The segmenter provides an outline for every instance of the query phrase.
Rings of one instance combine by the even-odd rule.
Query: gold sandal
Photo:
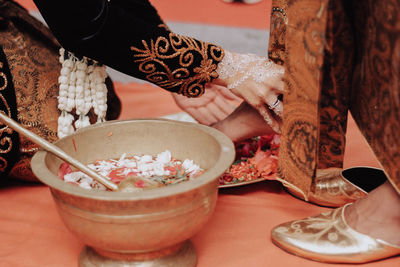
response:
[[[378,239],[373,238],[358,232],[351,228],[346,222],[344,216],[344,210],[346,206],[308,218],[289,222],[279,225],[273,229],[271,237],[274,244],[286,251],[301,257],[317,261],[332,263],[364,263],[383,259],[394,256],[400,255],[400,247]]]
[[[381,169],[370,167],[354,167],[343,170],[338,168],[330,168],[322,170],[317,170],[317,174],[315,180],[314,180],[306,201],[322,206],[329,207],[340,207],[348,203],[351,203],[362,197],[366,196],[369,192],[383,184],[387,179],[385,174]],[[303,194],[287,186],[286,190],[295,197],[305,200]]]

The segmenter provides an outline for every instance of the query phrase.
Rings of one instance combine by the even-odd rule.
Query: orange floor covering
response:
[[[287,194],[278,182],[264,182],[243,187],[221,190],[214,215],[205,228],[195,235],[192,239],[198,254],[198,267],[260,267],[265,266],[282,267],[302,266],[307,267],[330,266],[355,266],[343,264],[339,265],[314,262],[291,255],[274,246],[270,240],[270,229],[279,223],[316,214],[328,209],[303,202]],[[15,184],[2,187],[0,193],[0,267],[70,267],[77,266],[77,258],[84,244],[78,240],[66,229],[57,213],[48,188],[42,185]],[[153,0],[154,5],[159,5],[161,14],[176,21],[183,21],[236,26],[252,26],[256,28],[268,27],[268,23],[261,27],[259,23],[265,19],[267,2],[251,6],[229,5],[216,0]],[[123,102],[123,112],[120,118],[155,117],[169,114],[179,111],[169,94],[156,87],[148,85],[126,84],[116,83],[117,91]],[[349,123],[348,142],[345,163],[346,167],[360,165],[376,166],[378,165],[351,119]],[[400,265],[400,257],[363,265],[373,267],[384,266],[391,267]],[[253,15],[241,21],[223,18],[227,14],[235,14],[247,10]],[[21,1],[26,6],[34,8],[30,1]],[[193,13],[193,8],[206,13],[198,14]],[[156,105],[153,99],[157,99]],[[178,4],[182,4],[181,9]]]

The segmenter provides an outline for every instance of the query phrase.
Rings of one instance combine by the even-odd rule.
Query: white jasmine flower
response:
[[[160,176],[167,175],[166,173],[168,172],[169,174],[169,171],[165,171],[164,168],[164,164],[160,163],[161,162],[156,162],[154,165],[154,169],[153,167],[154,173],[155,175]]]
[[[150,155],[144,155],[140,158],[140,162],[142,163],[146,163],[154,161],[153,160],[152,156]]]
[[[134,170],[129,168],[125,168],[121,173],[121,175],[125,176],[132,172],[134,172]]]
[[[169,163],[171,160],[171,152],[169,150],[165,150],[167,151],[162,152],[157,155],[156,161],[160,163],[165,164]]]
[[[149,172],[145,171],[141,173],[141,176],[144,177],[150,177],[151,176]]]
[[[194,164],[193,160],[186,159],[182,164],[182,166],[187,173],[196,172],[201,168],[198,165]]]
[[[152,164],[141,164],[139,163],[137,167],[138,171],[141,172],[146,172],[152,169]]]
[[[76,182],[80,179],[84,178],[86,176],[83,172],[77,171],[78,172],[74,172],[64,175],[64,180],[67,182]]]
[[[125,157],[126,157],[126,153],[124,153],[124,155],[123,153],[117,163],[117,166],[120,167],[124,166],[126,162]]]
[[[123,153],[120,158],[119,161],[123,161],[125,159],[126,155],[126,153]]]
[[[99,171],[98,173],[103,176],[107,177],[109,175],[110,171],[106,170],[104,171]]]
[[[126,160],[124,164],[124,167],[131,168],[133,168],[137,166],[136,162],[132,160]]]
[[[86,175],[84,175],[86,176],[81,179],[81,183],[85,183],[90,184],[93,182],[93,179],[90,177]]]
[[[81,182],[83,183],[79,183],[79,186],[86,189],[92,189],[92,188],[89,183],[85,183]]]

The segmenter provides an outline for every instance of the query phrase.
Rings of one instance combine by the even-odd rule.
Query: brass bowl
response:
[[[58,140],[55,144],[71,155],[85,164],[91,163],[98,159],[119,158],[123,153],[132,154],[156,154],[168,149],[176,159],[191,159],[206,171],[194,180],[170,186],[134,193],[87,190],[67,183],[59,179],[57,175],[61,160],[47,152],[39,151],[33,157],[31,163],[33,171],[38,179],[49,186],[59,213],[67,228],[86,245],[79,258],[79,266],[142,266],[145,262],[147,266],[195,266],[197,261],[196,253],[189,239],[201,229],[211,217],[215,207],[218,191],[218,179],[233,162],[235,150],[230,139],[215,129],[198,124],[157,119],[113,121],[84,128],[72,135]]]

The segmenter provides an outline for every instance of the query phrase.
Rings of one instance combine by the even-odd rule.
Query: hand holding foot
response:
[[[267,58],[251,54],[238,54],[226,51],[223,59],[219,64],[217,70],[219,77],[213,83],[225,86],[229,89],[236,95],[244,100],[258,112],[271,127],[276,132],[280,133],[280,122],[277,121],[274,114],[281,116],[282,110],[282,103],[278,100],[283,96],[284,85],[283,81],[284,67],[276,64]]]
[[[270,134],[275,133],[269,124],[265,122],[264,118],[253,108],[249,105],[247,103],[243,102],[234,112],[225,119],[214,124],[212,126],[217,129],[223,132],[235,142],[257,136]],[[281,123],[281,119],[274,115],[274,119]]]
[[[213,84],[207,84],[205,92],[202,96],[195,98],[190,98],[177,94],[173,93],[172,95],[176,103],[179,107],[190,115],[200,123],[206,125],[210,125],[226,118],[230,114],[234,111],[234,110],[239,104],[241,100],[236,96],[229,90],[224,87]]]

